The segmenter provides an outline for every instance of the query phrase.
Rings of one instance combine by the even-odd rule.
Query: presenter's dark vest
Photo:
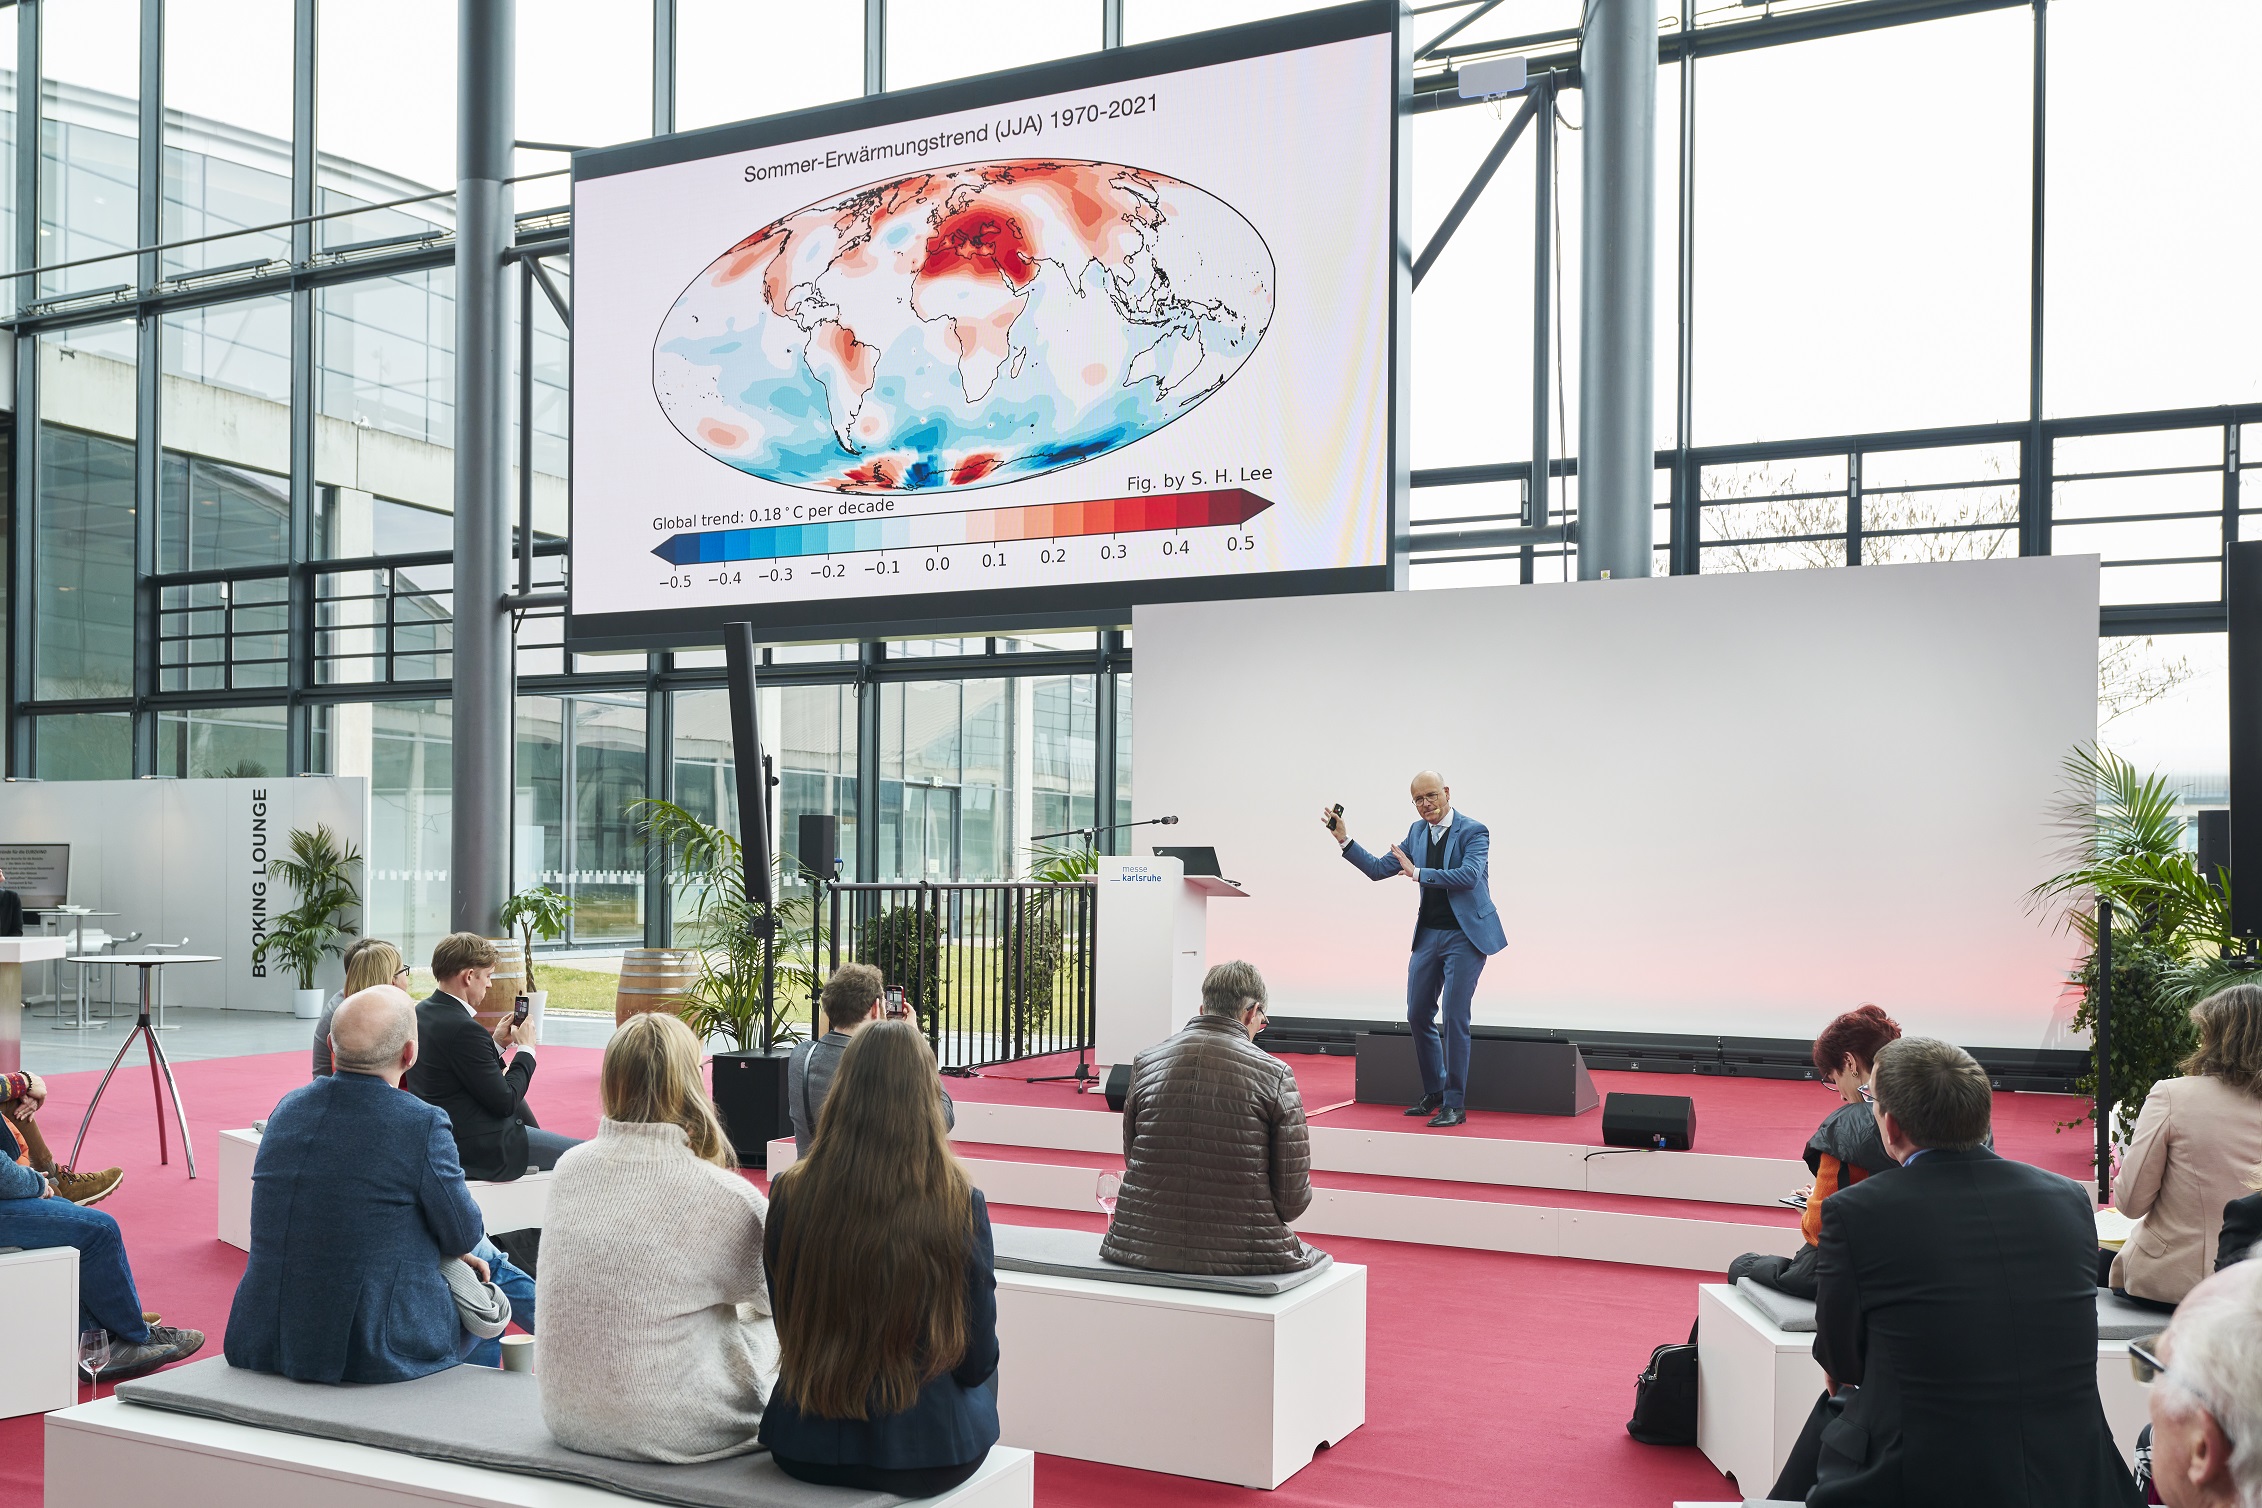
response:
[[[1461,930],[1450,904],[1449,894],[1443,887],[1424,884],[1421,888],[1421,899],[1417,922],[1418,929],[1440,929]],[[1429,838],[1422,867],[1432,869],[1443,867],[1445,842],[1432,832]]]

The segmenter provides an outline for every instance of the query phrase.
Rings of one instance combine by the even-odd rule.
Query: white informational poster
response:
[[[1335,10],[575,156],[571,615],[576,642],[679,639],[733,619],[801,631],[985,614],[1037,617],[1142,601],[1383,587],[1399,461],[1396,291],[1401,285],[1395,7],[1382,3]]]
[[[1809,1039],[1837,1012],[1874,1001],[1914,1033],[2010,1049],[2070,1046],[2062,997],[2077,942],[2028,905],[2029,888],[2063,867],[2053,814],[2066,755],[2096,733],[2098,566],[2089,555],[1141,608],[1134,621],[1137,812],[1181,816],[1174,841],[1211,844],[1251,897],[1211,914],[1208,958],[1251,960],[1267,977],[1274,1015],[1400,1020],[1418,888],[1400,879],[1371,882],[1340,857],[1319,812],[1341,801],[1351,834],[1378,855],[1409,835],[1409,778],[1424,767],[1443,773],[1456,811],[1490,828],[1490,885],[1509,943],[1486,967],[1473,1006],[1481,1024]]]
[[[165,969],[166,1003],[289,1012],[297,980],[276,956],[261,965],[253,956],[272,921],[297,903],[295,892],[268,870],[270,858],[288,855],[291,831],[326,824],[344,845],[367,856],[368,784],[366,777],[305,776],[292,778],[89,781],[14,781],[0,784],[0,842],[68,842],[72,848],[71,903],[105,914],[82,922],[90,949],[97,938],[142,935],[127,951],[187,941],[186,953],[219,956],[221,963],[182,965]],[[116,997],[131,1001],[138,987],[138,970],[116,966]],[[334,989],[344,978],[339,960],[329,957],[317,974],[318,986]],[[367,895],[366,872],[356,868],[356,885]],[[66,993],[72,988],[73,970],[62,967]],[[98,970],[89,970],[90,988],[100,991]]]

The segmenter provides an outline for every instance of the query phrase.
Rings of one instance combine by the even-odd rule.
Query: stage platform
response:
[[[1814,1082],[1621,1072],[1596,1072],[1597,1090],[1688,1095],[1696,1104],[1697,1146],[1687,1153],[1602,1147],[1599,1109],[1574,1118],[1471,1112],[1465,1127],[1434,1131],[1394,1107],[1351,1103],[1353,1063],[1344,1057],[1288,1055],[1312,1125],[1314,1203],[1296,1227],[1310,1239],[1344,1236],[1718,1272],[1744,1251],[1795,1252],[1800,1212],[1781,1201],[1811,1179],[1798,1154],[1813,1129],[1837,1102],[1834,1092]],[[1094,1210],[1099,1173],[1122,1168],[1120,1121],[1098,1093],[1028,1078],[1073,1070],[1074,1059],[1062,1057],[996,1067],[947,1082],[958,1106],[954,1141],[980,1186],[997,1202],[1068,1211]],[[2079,1179],[2088,1177],[2088,1134],[2056,1129],[2088,1108],[2076,1097],[1999,1092],[1994,1102],[1998,1151]],[[790,1141],[772,1155],[791,1160]]]

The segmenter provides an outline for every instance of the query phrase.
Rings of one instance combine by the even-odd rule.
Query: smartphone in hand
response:
[[[520,994],[515,997],[512,1015],[513,1024],[522,1023],[529,1017],[531,1005],[530,996],[526,994]]]
[[[891,1019],[904,1019],[909,1017],[910,1013],[904,988],[900,986],[888,986],[885,990],[884,998],[885,1002],[884,1011],[886,1016]]]

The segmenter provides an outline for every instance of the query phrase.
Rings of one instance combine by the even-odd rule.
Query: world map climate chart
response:
[[[917,508],[844,506],[828,525],[679,534],[654,552],[681,563],[895,547],[917,518],[924,544],[960,495],[1038,477],[1108,454],[1161,429],[1220,390],[1258,347],[1274,314],[1275,266],[1263,238],[1236,210],[1194,185],[1138,168],[1093,161],[1012,160],[958,166],[879,181],[786,215],[745,238],[703,270],[671,307],[653,345],[653,391],[671,424],[691,443],[721,463],[766,481],[839,495],[921,500]],[[1239,523],[1266,503],[1243,492],[1177,494],[983,510],[968,496],[958,539],[977,540]]]

